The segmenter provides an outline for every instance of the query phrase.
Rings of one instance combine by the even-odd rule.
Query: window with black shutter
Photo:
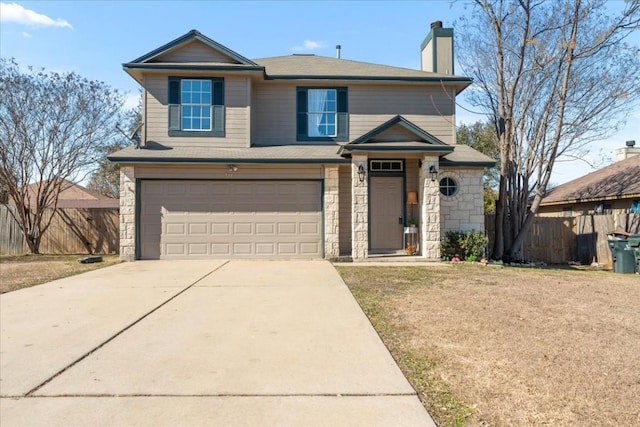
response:
[[[225,133],[224,78],[203,78],[169,77],[168,136],[198,136],[223,137]]]

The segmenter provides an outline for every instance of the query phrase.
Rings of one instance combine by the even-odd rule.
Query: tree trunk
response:
[[[493,259],[501,259],[504,254],[504,217],[506,197],[506,183],[505,176],[501,174],[499,188],[498,198],[496,202],[494,234],[494,244],[491,257]]]

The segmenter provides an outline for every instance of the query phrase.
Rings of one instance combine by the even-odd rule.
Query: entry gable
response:
[[[449,153],[453,151],[453,148],[408,120],[398,115],[375,128],[358,138],[340,148],[340,154],[344,155],[354,151],[396,151],[427,152]]]

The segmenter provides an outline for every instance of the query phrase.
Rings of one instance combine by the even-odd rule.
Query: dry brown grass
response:
[[[84,264],[79,264],[78,259],[87,255],[22,255],[18,256],[0,256],[0,293],[8,292],[44,283],[53,280],[93,270],[115,264],[120,262],[117,255],[104,255],[102,263]]]
[[[440,425],[480,425],[487,426],[560,425],[627,426],[640,424],[640,276],[598,271],[506,268],[502,269],[461,264],[450,268],[398,267],[339,267],[340,272],[403,370],[419,393],[425,405]]]

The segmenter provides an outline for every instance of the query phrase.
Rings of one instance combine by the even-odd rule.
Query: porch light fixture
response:
[[[429,167],[429,171],[431,178],[432,181],[436,181],[438,177],[438,173],[439,173],[438,169],[436,165],[432,165]]]
[[[418,204],[417,197],[417,192],[413,191],[411,191],[407,193],[407,204],[412,205],[416,205]]]
[[[364,182],[366,176],[366,172],[363,166],[364,165],[359,165],[358,168],[358,172],[357,172],[359,180],[361,183]]]
[[[231,173],[236,172],[238,169],[236,165],[232,164],[228,165],[228,171]]]

